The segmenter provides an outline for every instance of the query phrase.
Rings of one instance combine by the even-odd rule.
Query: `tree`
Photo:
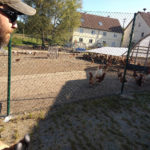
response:
[[[37,37],[42,39],[42,44],[44,47],[45,43],[45,39],[48,39],[49,44],[51,45],[55,44],[62,45],[67,42],[71,38],[72,34],[74,28],[78,27],[80,24],[80,14],[78,11],[79,8],[81,8],[81,2],[78,0],[35,0],[29,1],[31,0],[25,0],[28,4],[32,5],[37,11],[37,12],[34,16],[30,17],[26,16],[26,18],[24,18],[25,26],[26,33],[31,34],[32,34]]]
[[[21,34],[25,31],[23,31],[25,27],[25,24],[23,22],[19,21],[17,21],[18,27],[16,31],[16,33],[19,33]]]

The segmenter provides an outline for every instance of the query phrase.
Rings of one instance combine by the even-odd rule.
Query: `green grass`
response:
[[[12,37],[12,45],[17,45],[21,46],[28,45],[41,45],[42,41],[41,43],[41,40],[33,37],[28,37],[30,36],[24,35],[24,36],[21,34],[14,33]]]

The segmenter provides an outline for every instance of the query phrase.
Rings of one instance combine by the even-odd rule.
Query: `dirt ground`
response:
[[[93,86],[89,86],[88,77],[88,71],[93,71],[100,65],[80,59],[81,54],[60,53],[57,59],[47,58],[47,52],[41,52],[17,50],[12,53],[11,102],[11,113],[14,118],[9,123],[4,123],[2,118],[0,121],[0,139],[10,145],[16,142],[28,132],[32,138],[32,143],[30,149],[37,150],[39,149],[44,150],[59,150],[89,149],[106,150],[133,149],[146,150],[150,148],[149,141],[150,130],[149,123],[150,118],[149,109],[149,94],[143,100],[145,105],[138,105],[138,110],[135,106],[139,103],[132,103],[138,97],[134,96],[132,100],[128,99],[126,105],[125,101],[117,101],[121,98],[116,97],[114,98],[110,96],[104,100],[97,101],[97,100],[92,103],[92,100],[96,98],[111,95],[116,95],[120,94],[121,84],[117,78],[116,68],[112,67],[107,71],[105,80],[100,84],[96,84]],[[7,56],[0,54],[0,101],[2,105],[1,114],[6,115],[7,83]],[[150,87],[150,81],[145,82],[142,88],[137,86],[132,78],[129,75],[124,91],[125,95],[131,95],[131,93],[136,92],[149,91]],[[34,112],[36,110],[42,110],[46,108],[46,111]],[[142,100],[144,96],[143,94],[138,100]],[[84,100],[88,100],[89,101],[84,103]],[[16,51],[20,51],[19,55]],[[107,99],[110,100],[107,104]],[[109,103],[109,107],[104,107],[108,105]],[[24,115],[17,115],[24,113]]]
[[[34,111],[35,110],[39,110],[47,108],[53,105],[86,99],[94,98],[109,95],[116,94],[120,93],[122,84],[119,81],[117,77],[116,67],[111,67],[107,70],[105,80],[101,83],[93,86],[89,86],[88,73],[90,71],[95,71],[99,65],[95,63],[81,59],[82,54],[76,54],[70,53],[60,52],[58,58],[52,58],[47,56],[48,52],[44,51],[18,50],[13,50],[12,55],[12,59],[11,64],[12,66],[11,75],[11,114],[15,114]],[[0,99],[2,107],[1,110],[1,114],[4,115],[6,114],[7,87],[7,72],[8,68],[7,61],[8,57],[1,54],[0,57],[0,80],[1,84],[0,89]],[[128,82],[124,90],[126,94],[135,90],[136,91],[147,90],[150,84],[148,80],[141,89],[138,87],[132,77],[129,77]]]
[[[52,104],[54,100],[59,94],[64,85],[69,81],[86,79],[86,69],[89,68],[98,66],[98,64],[92,64],[91,62],[87,62],[77,58],[80,57],[79,54],[74,55],[72,54],[61,52],[59,53],[59,57],[56,59],[49,58],[47,55],[47,52],[39,51],[30,51],[25,50],[25,51],[16,50],[12,52],[12,57],[11,66],[12,64],[11,73],[11,113],[15,113],[33,110],[37,105],[38,100],[38,110],[47,106],[47,102]],[[0,57],[0,82],[1,80],[0,93],[1,97],[0,100],[3,104],[2,114],[6,113],[7,86],[7,75],[8,67],[7,60],[8,62],[8,57],[1,54]],[[20,108],[20,106],[24,105],[24,108]]]

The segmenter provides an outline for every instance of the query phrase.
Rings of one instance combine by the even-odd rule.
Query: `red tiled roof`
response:
[[[107,17],[98,16],[89,14],[81,13],[81,17],[84,21],[81,22],[81,27],[86,28],[95,29],[107,31],[112,32],[122,33],[123,31],[118,19],[111,18]],[[101,24],[103,25],[99,25],[99,22],[103,23]]]
[[[143,12],[138,12],[140,13],[142,17],[145,21],[150,28],[150,12],[145,13]]]

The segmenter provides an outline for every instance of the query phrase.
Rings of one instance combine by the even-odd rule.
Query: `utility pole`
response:
[[[123,25],[122,29],[123,27],[123,32],[120,44],[121,48],[122,46],[124,34],[124,27],[126,19],[125,17],[123,20]]]
[[[126,18],[124,18],[123,21],[123,28],[124,30],[124,26],[125,24]]]

